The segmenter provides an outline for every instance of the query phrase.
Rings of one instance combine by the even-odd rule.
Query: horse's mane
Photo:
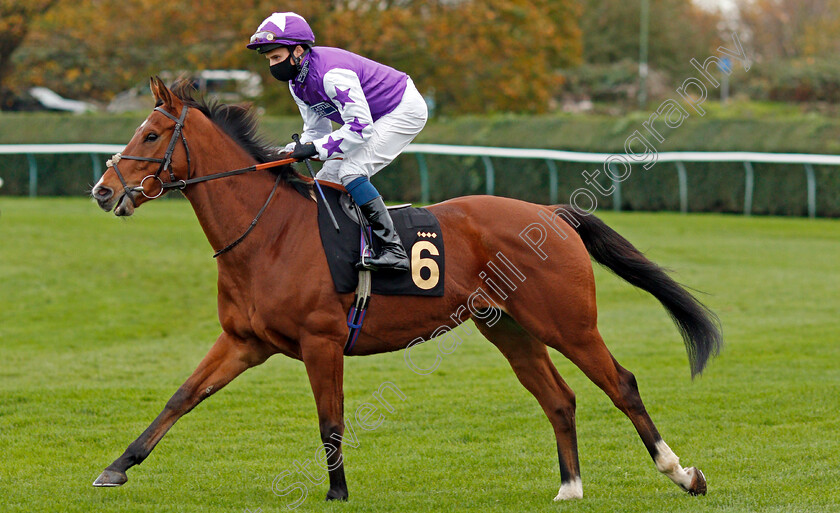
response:
[[[235,105],[228,105],[214,99],[201,96],[195,97],[196,90],[191,81],[179,78],[171,88],[171,92],[185,104],[200,111],[206,116],[259,163],[263,163],[279,159],[279,150],[258,134],[258,119],[255,111],[251,104]],[[271,169],[275,173],[279,173],[285,182],[298,184],[305,182],[290,164]]]

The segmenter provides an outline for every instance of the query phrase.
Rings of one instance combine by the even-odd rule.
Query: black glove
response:
[[[296,159],[300,161],[310,158],[317,155],[317,150],[312,142],[310,142],[303,144],[297,144],[296,146],[289,156]]]

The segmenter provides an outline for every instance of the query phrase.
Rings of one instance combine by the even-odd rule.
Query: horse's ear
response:
[[[156,101],[156,103],[160,103],[164,105],[171,105],[173,97],[171,91],[167,87],[160,77],[156,76],[150,79],[150,87]]]

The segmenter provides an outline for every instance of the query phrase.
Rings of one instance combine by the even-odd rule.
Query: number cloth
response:
[[[372,290],[374,294],[397,295],[444,296],[444,268],[445,256],[442,232],[437,218],[426,209],[407,207],[389,211],[396,229],[407,251],[411,264],[410,272],[395,273],[384,271],[372,271]],[[360,259],[360,229],[358,224],[346,214],[339,202],[339,198],[344,192],[329,186],[322,189],[340,227],[340,233],[336,232],[322,202],[318,201],[318,220],[321,238],[336,291],[340,293],[353,292],[357,287],[358,273],[354,266]],[[379,252],[378,241],[374,237],[374,249]]]

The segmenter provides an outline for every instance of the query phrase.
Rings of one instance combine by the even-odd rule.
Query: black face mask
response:
[[[286,60],[270,66],[271,75],[277,80],[287,82],[295,78],[300,71],[300,66],[292,63],[292,56],[291,53]]]

